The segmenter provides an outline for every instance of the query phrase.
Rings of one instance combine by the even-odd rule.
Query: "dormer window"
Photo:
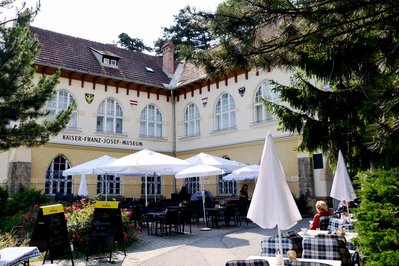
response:
[[[121,57],[111,52],[107,51],[102,51],[91,48],[92,51],[96,58],[102,66],[116,68],[118,67],[118,63],[121,58]]]

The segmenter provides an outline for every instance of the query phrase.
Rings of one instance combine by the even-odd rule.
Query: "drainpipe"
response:
[[[174,94],[174,90],[172,89],[171,88],[171,92],[172,110],[172,154],[175,158],[176,156],[176,110]],[[173,192],[176,193],[176,178],[173,178]]]
[[[180,77],[183,70],[184,64],[180,63],[177,67],[173,75],[171,82],[167,85],[165,86],[170,89],[171,93],[172,109],[172,154],[175,158],[176,156],[176,146],[177,138],[176,133],[177,135],[176,128],[176,103],[175,98],[174,91],[177,86]],[[173,190],[175,194],[176,192],[176,180],[174,177],[173,182]]]

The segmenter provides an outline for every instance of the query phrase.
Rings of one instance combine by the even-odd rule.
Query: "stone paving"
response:
[[[233,259],[243,259],[249,256],[260,254],[260,240],[269,235],[277,235],[277,229],[263,229],[253,223],[247,224],[244,222],[241,226],[237,227],[232,226],[228,227],[223,226],[218,229],[213,229],[210,231],[201,231],[199,227],[195,224],[192,225],[192,234],[186,233],[182,235],[177,235],[173,234],[165,236],[148,235],[146,230],[140,235],[138,243],[130,247],[126,251],[126,258],[121,251],[113,253],[112,262],[108,263],[108,258],[98,258],[90,255],[88,263],[83,259],[75,259],[74,264],[78,266],[103,265],[119,265],[128,266],[132,265],[151,266],[155,266],[160,265],[164,266],[175,265],[189,266],[224,265],[226,261]],[[303,227],[308,227],[310,218],[304,218],[296,225],[287,231],[298,231]],[[71,261],[54,261],[55,265],[71,265]],[[37,266],[42,265],[42,261],[30,262],[30,265]]]

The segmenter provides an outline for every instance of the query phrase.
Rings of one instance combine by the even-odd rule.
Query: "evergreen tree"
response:
[[[59,73],[47,78],[44,74],[39,78],[38,82],[33,82],[34,75],[36,70],[33,65],[38,54],[40,46],[38,40],[31,36],[29,29],[29,24],[37,10],[22,8],[16,15],[14,19],[6,20],[0,24],[0,133],[0,150],[6,150],[13,147],[24,146],[34,146],[43,144],[48,141],[50,136],[58,134],[68,123],[73,106],[71,105],[67,111],[60,112],[56,119],[52,121],[46,120],[47,111],[45,108],[47,101],[51,99],[55,92],[54,88],[58,82]],[[12,1],[4,0],[0,2],[0,13],[13,4]]]
[[[137,52],[141,52],[145,51],[152,52],[152,48],[145,45],[142,39],[136,38],[131,38],[128,34],[124,33],[122,33],[118,36],[119,40],[118,42],[117,42],[120,46]]]
[[[175,52],[175,58],[181,58],[181,50],[186,49],[191,51],[204,50],[209,49],[215,41],[215,37],[211,33],[208,27],[207,21],[203,17],[204,12],[200,11],[197,11],[189,6],[184,7],[186,8],[180,9],[179,14],[174,16],[175,24],[169,27],[163,27],[163,37],[158,39],[155,43],[155,51],[158,55],[162,53],[162,47],[166,41],[171,40],[176,47]]]
[[[343,151],[352,170],[369,168],[371,163],[378,167],[389,167],[398,165],[399,145],[399,125],[398,121],[399,107],[399,79],[398,75],[399,53],[399,1],[393,0],[347,1],[343,0],[308,1],[251,0],[229,0],[219,5],[215,14],[208,14],[212,31],[221,38],[220,49],[193,54],[193,61],[206,67],[209,74],[217,76],[229,71],[256,68],[269,69],[273,67],[288,68],[294,72],[291,86],[276,85],[276,90],[287,105],[277,105],[265,102],[278,116],[281,129],[302,135],[300,150],[314,151],[319,149],[330,154],[330,158],[336,158],[339,148]]]

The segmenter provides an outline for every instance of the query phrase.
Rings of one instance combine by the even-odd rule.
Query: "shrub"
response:
[[[65,214],[67,221],[67,226],[69,237],[73,244],[76,257],[87,253],[87,249],[89,248],[89,242],[91,233],[90,229],[94,211],[94,203],[90,203],[85,199],[75,202],[70,206],[65,207]],[[122,221],[122,229],[126,247],[129,246],[137,241],[138,229],[133,226],[130,222],[130,218],[131,212],[125,209],[121,209]],[[117,249],[121,247],[116,246]]]
[[[305,216],[309,216],[311,213],[311,208],[309,204],[310,198],[309,194],[310,194],[309,190],[307,190],[305,194],[300,194],[300,196],[298,198],[294,197],[296,203],[299,211],[300,211],[301,215]]]
[[[33,206],[37,205],[41,205],[48,202],[48,198],[38,190],[36,189],[29,189],[22,187],[21,187],[15,195],[11,198],[9,198],[6,204],[5,211],[5,215],[8,216],[12,216],[19,212],[20,211],[27,211],[33,208]]]
[[[0,186],[0,218],[5,216],[5,209],[8,198],[7,188],[3,186]]]
[[[357,218],[356,229],[359,234],[356,243],[361,246],[363,255],[366,261],[367,265],[399,265],[399,178],[399,169],[393,169],[391,170],[380,170],[373,172],[362,173],[358,175],[361,187],[358,191],[358,196],[360,196],[361,203],[359,207],[354,210]]]

